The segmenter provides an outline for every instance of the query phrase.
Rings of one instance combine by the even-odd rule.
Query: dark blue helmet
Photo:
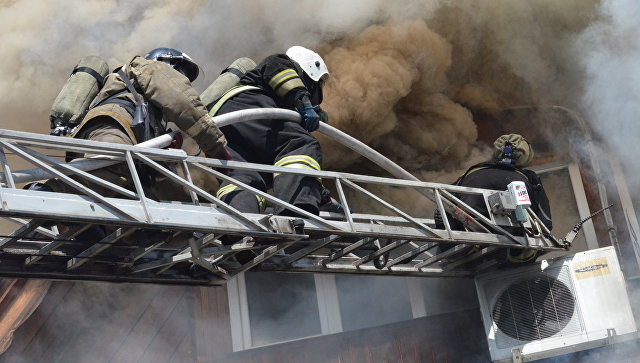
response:
[[[145,55],[145,58],[149,60],[153,60],[165,62],[184,75],[192,82],[198,77],[199,71],[199,67],[190,56],[178,50],[171,48],[155,48]]]

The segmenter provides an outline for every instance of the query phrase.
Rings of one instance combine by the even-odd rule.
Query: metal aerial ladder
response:
[[[506,214],[496,191],[411,180],[326,171],[315,171],[189,156],[183,150],[154,148],[165,146],[173,135],[167,135],[144,144],[132,146],[4,130],[0,130],[0,160],[3,170],[0,188],[0,217],[18,224],[18,228],[0,239],[0,276],[55,279],[116,281],[195,285],[221,285],[236,274],[252,269],[271,271],[419,276],[472,276],[493,266],[492,254],[511,248],[529,248],[545,252],[566,248],[544,226],[531,210],[527,208],[528,222],[515,222]],[[222,170],[228,168],[258,171],[262,173],[291,173],[316,177],[335,188],[338,200],[345,206],[345,214],[324,212],[314,215],[227,176]],[[298,217],[241,213],[192,181],[194,170],[233,183],[262,197],[272,206],[281,206],[295,213]],[[442,215],[449,214],[464,222],[465,231],[453,230],[445,217],[444,228],[436,228],[433,219],[417,217],[370,191],[371,187],[412,189],[425,196],[425,204],[430,199]],[[140,171],[142,166],[163,176],[188,196],[188,200],[155,200],[148,197]],[[127,164],[135,189],[129,190],[99,178],[87,171],[115,163]],[[22,189],[24,182],[55,178],[73,188],[73,194]],[[458,199],[461,193],[480,195],[493,206],[488,219]],[[349,204],[356,199],[368,199],[379,207],[371,211],[350,212]],[[67,163],[47,155],[75,152],[93,156]],[[223,245],[219,239],[225,235],[239,236],[238,243]],[[94,227],[105,232],[98,239],[85,237]],[[32,169],[16,170],[15,163],[27,161]],[[115,196],[106,197],[96,190],[107,190]],[[239,258],[246,251],[252,251],[250,258]]]

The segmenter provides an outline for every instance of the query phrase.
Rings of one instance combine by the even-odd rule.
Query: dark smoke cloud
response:
[[[237,57],[248,56],[257,60],[295,44],[317,49],[324,57],[331,73],[324,106],[330,113],[331,123],[381,151],[425,181],[451,182],[469,165],[490,157],[488,146],[478,142],[476,123],[481,115],[496,115],[503,109],[523,105],[564,105],[579,112],[629,160],[636,160],[638,103],[632,98],[640,93],[637,61],[640,47],[637,21],[640,9],[634,0],[524,0],[390,1],[376,0],[278,1],[260,2],[247,0],[207,1],[134,1],[99,0],[72,1],[0,0],[0,46],[4,56],[0,66],[0,105],[4,119],[1,127],[48,133],[48,110],[77,59],[90,53],[104,57],[113,68],[133,56],[160,46],[176,47],[192,55],[204,68],[206,77],[194,85],[203,91],[219,72]],[[366,170],[361,159],[321,137],[325,150],[325,169]],[[427,217],[433,208],[404,190],[379,191],[386,199]],[[366,201],[357,201],[354,206],[362,210],[369,208]],[[555,136],[562,142],[561,129]]]

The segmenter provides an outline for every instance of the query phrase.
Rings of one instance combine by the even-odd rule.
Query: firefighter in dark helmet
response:
[[[86,115],[71,136],[83,139],[133,145],[165,133],[166,122],[173,122],[185,133],[194,139],[206,156],[224,159],[229,159],[231,155],[225,150],[226,141],[225,137],[212,121],[207,110],[200,100],[198,92],[190,85],[199,75],[199,66],[186,54],[173,48],[155,48],[144,56],[136,56],[107,76],[103,86],[91,105]],[[97,170],[91,173],[123,187],[132,187],[128,169],[123,163],[112,167]],[[56,179],[46,183],[51,189],[62,191],[70,188]]]
[[[319,107],[323,97],[322,88],[329,76],[327,68],[323,60],[317,53],[299,46],[288,48],[286,54],[277,54],[269,56],[242,77],[237,86],[226,93],[211,109],[211,114],[216,115],[252,108],[280,108],[296,110],[301,114],[302,124],[280,120],[257,120],[221,127],[228,141],[228,147],[235,160],[286,167],[313,170],[321,170],[322,154],[320,143],[309,133],[319,128],[319,123],[326,115]],[[240,170],[232,170],[230,176],[257,189],[264,191],[272,187],[274,196],[282,200],[311,213],[318,214],[322,198],[323,187],[317,178],[286,174],[270,174]],[[264,200],[232,183],[223,182],[216,196],[243,212],[259,213],[263,211],[265,206]],[[284,215],[295,214],[277,205],[273,213]]]
[[[533,161],[534,152],[530,144],[523,136],[516,134],[501,135],[494,143],[494,153],[491,160],[471,166],[463,175],[456,180],[455,185],[503,191],[507,189],[507,185],[515,180],[524,182],[531,200],[531,208],[550,231],[552,227],[552,222],[549,201],[539,177],[534,171],[525,168]],[[497,257],[500,263],[507,264],[513,264],[526,263],[535,261],[537,254],[535,250],[519,249],[511,249]],[[481,196],[467,194],[458,194],[459,199],[485,216],[489,216],[485,201]],[[452,229],[463,230],[462,224],[452,217],[447,215]],[[437,212],[435,219],[437,228],[444,228],[441,218]]]

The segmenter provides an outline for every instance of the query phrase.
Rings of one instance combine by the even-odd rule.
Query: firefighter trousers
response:
[[[321,147],[317,139],[312,136],[298,123],[275,120],[258,120],[226,126],[221,129],[228,141],[228,147],[235,161],[240,161],[309,170],[321,170],[322,154]],[[232,178],[264,192],[272,188],[275,197],[311,213],[319,214],[322,186],[319,178],[283,173],[279,174],[263,173],[256,171],[234,170],[229,173]],[[216,196],[242,212],[253,213],[263,212],[266,204],[263,198],[243,189],[234,183],[223,182]],[[282,215],[296,215],[296,213],[276,205],[272,213]]]

